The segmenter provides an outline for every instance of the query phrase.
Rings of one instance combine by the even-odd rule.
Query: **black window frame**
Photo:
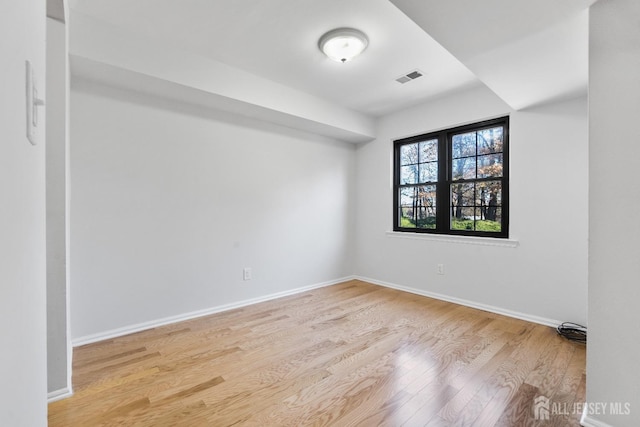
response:
[[[507,239],[509,235],[509,116],[498,118],[455,127],[401,139],[394,141],[393,180],[393,231],[445,235],[455,235]],[[452,229],[451,224],[452,208],[450,190],[452,183],[479,182],[485,181],[501,181],[501,228],[500,232]],[[452,180],[453,161],[452,146],[453,135],[493,128],[498,126],[503,126],[502,177],[477,178],[465,180]],[[438,157],[437,161],[438,167],[437,182],[432,182],[409,184],[401,184],[401,164],[400,151],[402,146],[419,142],[426,142],[434,139],[438,141]],[[436,205],[435,228],[400,227],[400,188],[416,187],[420,185],[436,185]],[[475,158],[480,157],[476,149]]]

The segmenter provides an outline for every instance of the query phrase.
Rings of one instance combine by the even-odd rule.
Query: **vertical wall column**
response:
[[[66,269],[67,265],[67,190],[66,170],[67,166],[67,138],[68,60],[65,23],[49,18],[47,22],[47,89],[46,168],[47,274],[47,343],[48,389],[50,400],[70,394],[71,387],[70,356],[68,329],[68,293]]]
[[[587,413],[585,425],[640,426],[640,377],[637,366],[640,349],[640,333],[637,326],[640,322],[640,288],[638,282],[640,275],[640,227],[637,222],[640,211],[640,190],[638,186],[638,168],[640,156],[640,127],[637,122],[640,114],[640,3],[636,0],[609,0],[598,2],[592,6],[590,13],[590,82],[589,87],[590,121],[590,175],[589,212],[590,216],[589,257],[589,343],[587,349],[587,401],[607,405],[602,413]]]

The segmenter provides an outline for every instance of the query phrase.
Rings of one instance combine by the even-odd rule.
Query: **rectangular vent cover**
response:
[[[404,84],[412,80],[419,78],[419,77],[424,76],[422,72],[418,70],[414,70],[396,79],[398,83]]]

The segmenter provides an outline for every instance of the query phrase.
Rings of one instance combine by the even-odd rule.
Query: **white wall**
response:
[[[71,110],[71,278],[72,336],[75,341],[120,328],[339,279],[352,274],[352,225],[355,146],[240,117],[128,92],[84,80],[72,79]],[[253,267],[253,281],[242,281],[242,267]]]
[[[67,333],[67,290],[66,269],[67,265],[66,228],[66,163],[67,125],[68,59],[66,47],[66,30],[63,22],[47,18],[47,125],[46,134],[47,138],[46,159],[47,263],[47,339],[48,389],[50,393],[63,394],[69,392],[71,387],[70,362],[70,351]]]
[[[477,88],[384,117],[379,123],[377,140],[357,146],[356,275],[395,285],[513,312],[538,321],[572,321],[586,324],[587,274],[588,185],[587,100],[582,98],[515,112],[485,87]],[[386,232],[392,230],[392,140],[508,114],[511,118],[510,127],[511,172],[510,181],[510,238],[520,241],[518,247],[496,247],[418,239],[401,239],[388,236]],[[435,274],[437,263],[445,264],[445,276]],[[572,212],[565,215],[563,209]]]
[[[587,401],[592,402],[627,402],[631,404],[630,415],[590,414],[589,418],[615,426],[640,426],[640,372],[638,368],[638,357],[640,353],[640,333],[637,327],[640,323],[640,283],[640,227],[637,221],[637,214],[640,210],[640,193],[637,183],[640,154],[640,128],[637,123],[640,112],[640,3],[636,0],[610,0],[597,2],[590,11],[590,98],[589,102],[590,174],[589,344],[587,348]]]
[[[0,341],[2,348],[0,352],[0,424],[8,426],[29,427],[46,425],[46,323],[45,254],[45,159],[44,110],[40,111],[40,125],[38,129],[38,145],[32,146],[26,138],[25,123],[25,60],[30,60],[34,66],[40,95],[45,94],[45,2],[20,1],[2,3],[0,17],[0,197],[2,201],[0,209]]]

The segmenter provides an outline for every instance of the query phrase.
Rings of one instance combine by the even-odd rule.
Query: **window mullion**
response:
[[[448,232],[449,228],[450,203],[449,199],[450,155],[450,149],[448,139],[448,135],[443,131],[438,137],[438,173],[437,202],[436,231],[443,233]]]

